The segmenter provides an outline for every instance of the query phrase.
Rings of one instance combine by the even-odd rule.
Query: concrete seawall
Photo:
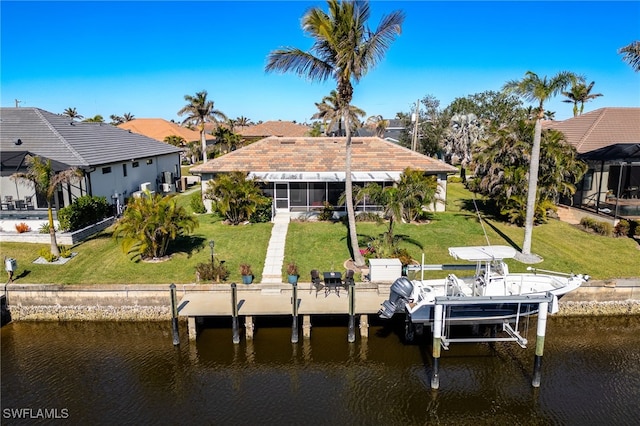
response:
[[[4,289],[6,307],[12,321],[53,320],[70,320],[87,321],[91,320],[134,321],[162,321],[171,319],[169,284],[139,285],[58,285],[36,284],[7,284]],[[561,299],[559,315],[605,315],[640,314],[640,279],[621,279],[614,281],[600,281],[590,282]],[[176,286],[178,301],[189,293],[225,292],[231,294],[230,284],[181,284]],[[291,289],[290,284],[261,284],[241,285],[237,287],[240,296],[244,292],[254,292],[264,294],[271,292],[287,291]],[[357,283],[356,288],[356,299],[359,292],[375,292],[382,295],[388,295],[389,284]],[[310,287],[310,283],[299,283],[299,291],[307,291]]]

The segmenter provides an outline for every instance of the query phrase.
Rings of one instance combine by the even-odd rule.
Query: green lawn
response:
[[[225,261],[231,273],[228,282],[240,282],[239,263],[251,263],[256,282],[260,281],[272,224],[250,224],[235,227],[224,225],[210,215],[198,215],[200,225],[189,239],[180,242],[169,261],[158,263],[132,262],[121,250],[109,230],[72,248],[79,254],[65,265],[40,265],[31,263],[37,258],[41,244],[2,243],[0,255],[18,259],[17,283],[96,284],[119,283],[125,284],[146,283],[191,283],[195,281],[195,267],[198,263],[210,261],[209,239],[215,240],[215,258]],[[532,251],[545,259],[535,267],[568,272],[586,273],[597,279],[604,279],[640,276],[640,247],[634,239],[603,237],[585,232],[574,226],[552,219],[548,224],[534,227]],[[435,214],[429,224],[398,224],[394,231],[411,239],[416,244],[402,243],[416,260],[420,260],[424,252],[426,264],[453,263],[447,252],[448,247],[467,245],[486,245],[482,227],[473,208],[472,195],[459,184],[448,184],[448,212]],[[344,262],[349,258],[346,226],[341,223],[311,222],[294,222],[290,223],[286,244],[282,281],[286,281],[284,268],[289,260],[298,263],[301,281],[309,281],[309,271],[313,269],[342,271]],[[485,227],[490,244],[502,244],[513,245],[519,249],[523,239],[524,229],[487,218]],[[387,226],[358,222],[359,238],[364,241],[383,232]],[[513,272],[522,271],[528,266],[514,261],[509,264]],[[188,208],[188,199],[180,201]],[[442,276],[441,272],[429,276]]]

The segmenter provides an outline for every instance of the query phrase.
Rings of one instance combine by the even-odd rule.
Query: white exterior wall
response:
[[[173,173],[175,178],[180,178],[179,157],[178,153],[164,156],[138,159],[131,161],[115,163],[95,168],[91,175],[91,186],[92,196],[105,196],[110,204],[116,201],[112,198],[117,193],[122,204],[126,198],[131,197],[134,192],[139,191],[142,183],[149,182],[151,192],[158,192],[163,172],[168,171]],[[111,172],[106,174],[102,171],[104,167],[111,167]],[[123,164],[126,164],[127,176],[124,177]],[[133,167],[134,162],[138,162],[138,167]],[[147,163],[151,159],[151,164]]]

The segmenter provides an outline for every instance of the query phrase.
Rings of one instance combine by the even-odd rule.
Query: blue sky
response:
[[[205,89],[218,108],[231,118],[245,116],[252,120],[294,120],[307,123],[316,111],[315,104],[336,87],[334,82],[312,83],[292,74],[265,74],[264,67],[268,53],[281,46],[294,46],[307,50],[313,43],[300,28],[300,18],[310,6],[326,7],[325,1],[206,1],[184,2],[156,1],[127,1],[13,2],[3,0],[0,4],[1,28],[1,106],[13,107],[17,98],[21,106],[38,107],[58,114],[70,106],[86,117],[131,113],[137,118],[181,119],[176,112],[185,105],[184,96]],[[456,98],[488,90],[499,90],[507,80],[521,79],[528,69],[542,76],[567,70],[584,75],[588,81],[595,81],[593,92],[605,95],[585,105],[585,111],[608,106],[640,106],[640,75],[623,62],[616,50],[640,38],[640,2],[550,1],[486,2],[372,1],[370,27],[375,28],[383,15],[400,8],[406,15],[402,35],[393,43],[384,60],[356,86],[353,104],[370,114],[393,118],[398,111],[409,112],[416,100],[430,94],[440,100],[443,108]],[[561,102],[562,95],[547,104],[559,120],[572,117],[572,105]]]

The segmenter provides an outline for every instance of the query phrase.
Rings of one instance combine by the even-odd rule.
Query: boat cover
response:
[[[517,252],[513,247],[507,246],[499,245],[497,246],[481,246],[459,247],[453,247],[449,248],[449,254],[456,259],[471,261],[488,261],[514,258]]]

